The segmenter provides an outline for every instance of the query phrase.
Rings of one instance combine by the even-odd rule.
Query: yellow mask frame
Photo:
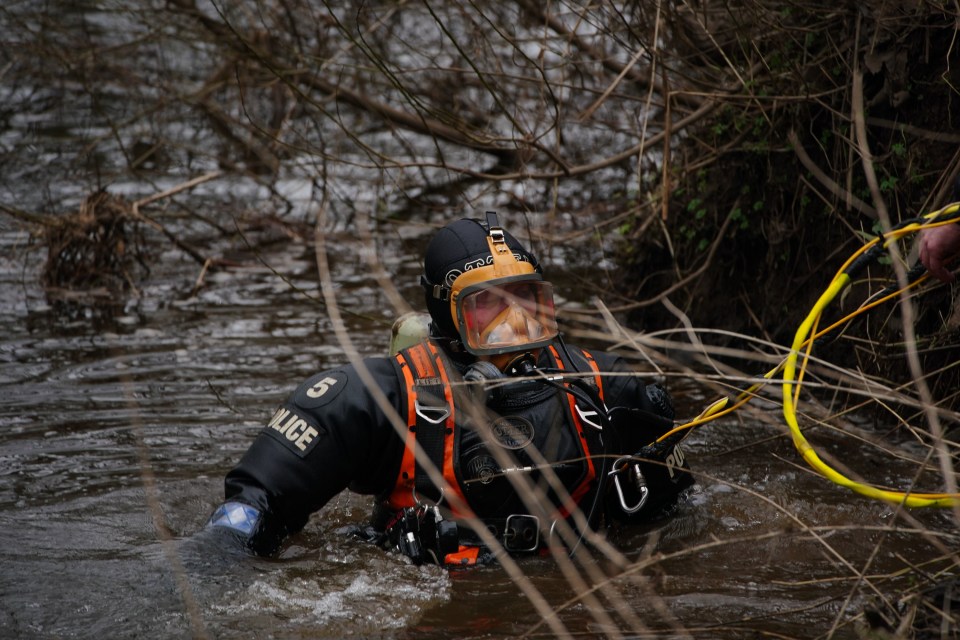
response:
[[[467,270],[457,277],[451,285],[450,302],[450,312],[465,349],[475,355],[491,355],[542,347],[552,342],[558,333],[555,319],[551,287],[536,270],[532,264],[517,259],[507,244],[501,228],[491,226],[487,239],[492,259],[491,264]],[[471,294],[482,290],[524,282],[535,283],[536,307],[535,319],[542,329],[542,334],[537,339],[503,345],[489,346],[478,343],[478,338],[467,329],[463,300]]]

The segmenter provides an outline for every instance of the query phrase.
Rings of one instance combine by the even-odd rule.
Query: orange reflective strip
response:
[[[605,401],[604,397],[602,381],[600,374],[599,366],[591,354],[585,350],[581,350],[591,368],[594,372],[595,383],[598,389],[598,393],[601,401]]]
[[[414,455],[415,439],[415,430],[408,428],[405,441],[405,445],[399,473],[389,500],[390,507],[394,509],[400,509],[414,506],[413,493],[415,470],[415,459]],[[410,366],[401,353],[396,356],[403,374],[408,397],[406,422],[408,427],[416,424],[415,413],[415,399],[413,395],[413,376]]]
[[[444,558],[444,564],[451,565],[459,565],[466,566],[475,565],[478,559],[480,547],[471,547],[460,545],[458,551],[453,553],[447,554]]]
[[[421,344],[407,351],[412,359],[411,365],[416,369],[418,380],[435,376],[432,362],[427,352],[423,349]]]

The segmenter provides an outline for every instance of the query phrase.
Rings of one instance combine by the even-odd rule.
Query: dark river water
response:
[[[693,432],[685,450],[699,483],[668,518],[608,535],[622,558],[578,554],[597,589],[592,598],[552,559],[523,560],[524,589],[498,565],[463,571],[421,566],[339,535],[337,529],[367,519],[371,500],[346,493],[329,504],[273,560],[231,555],[213,546],[198,532],[222,498],[223,478],[282,400],[303,378],[346,359],[319,293],[312,237],[319,160],[294,161],[269,187],[228,176],[179,195],[162,220],[198,242],[205,255],[224,258],[219,268],[207,270],[158,232],[146,227],[149,269],[134,291],[105,300],[57,296],[41,284],[46,251],[33,225],[0,213],[0,638],[473,638],[542,637],[853,638],[866,608],[892,609],[903,590],[936,582],[951,565],[946,556],[957,547],[956,524],[950,511],[899,512],[895,507],[853,495],[808,471],[790,444],[776,401],[764,401]],[[152,132],[125,118],[159,94],[152,82],[184,72],[184,83],[210,47],[142,51],[144,92],[130,98],[128,84],[107,73],[104,96],[41,67],[23,72],[35,55],[13,58],[20,48],[10,45],[0,68],[1,114],[0,204],[25,211],[68,212],[100,186],[131,200],[153,194],[219,167],[200,152],[215,145],[196,121],[175,111]],[[386,354],[398,296],[419,303],[419,255],[429,231],[453,216],[526,201],[549,201],[549,185],[500,184],[476,189],[463,198],[473,206],[436,208],[395,221],[362,224],[356,210],[398,205],[391,176],[380,174],[375,189],[356,184],[361,162],[324,167],[340,211],[324,226],[330,272],[351,338],[361,355]],[[33,14],[26,2],[0,12],[0,30],[8,42],[42,38],[45,48],[81,34],[95,43],[166,37],[176,32],[137,22],[122,12],[83,10],[73,3],[50,2]],[[591,307],[598,273],[611,268],[589,229],[605,215],[574,210],[555,220],[532,214],[514,228],[548,230],[556,239],[575,228],[587,232],[568,242],[556,241],[540,256],[560,295],[561,318],[572,306]],[[899,486],[915,476],[920,450],[880,451],[847,434],[817,430],[814,444],[878,483]],[[668,367],[661,372],[683,419],[697,415],[717,393],[704,376]],[[162,136],[183,142],[182,158],[155,158],[147,173],[127,173],[127,154],[110,145]],[[585,203],[621,176],[613,170],[558,189],[565,203]],[[257,214],[275,211],[280,201],[293,224],[253,224]],[[246,237],[232,235],[231,212],[242,213]],[[557,618],[547,622],[530,593],[539,594]],[[223,213],[221,234],[196,221]],[[426,169],[405,176],[411,181],[436,177]],[[395,292],[375,275],[389,273]]]
[[[499,567],[452,572],[434,567],[416,567],[395,556],[341,537],[335,530],[368,516],[369,499],[345,494],[322,510],[276,560],[222,555],[198,542],[196,534],[222,495],[222,478],[290,388],[319,368],[344,359],[319,303],[293,290],[316,291],[315,264],[306,244],[291,242],[262,257],[285,272],[286,282],[256,261],[207,275],[205,287],[192,294],[199,268],[173,254],[159,261],[141,295],[115,307],[52,305],[37,281],[43,256],[22,231],[7,224],[2,234],[0,377],[0,555],[0,635],[13,638],[176,637],[278,637],[489,638],[552,635],[531,603]],[[645,627],[671,637],[822,637],[854,637],[853,622],[874,598],[897,598],[901,570],[939,557],[934,541],[954,530],[947,513],[919,512],[915,523],[896,517],[891,507],[854,496],[807,472],[783,435],[775,406],[703,427],[687,440],[689,460],[699,475],[698,487],[671,517],[645,527],[613,532],[612,539],[633,565],[616,567],[596,562],[611,578],[599,601],[614,617],[619,597]],[[340,302],[353,312],[346,319],[362,354],[382,354],[388,348],[390,306],[371,278],[357,240],[344,235],[332,246]],[[571,599],[576,593],[552,560],[522,561],[523,571],[575,637],[615,636],[593,608]],[[667,371],[682,415],[695,415],[714,392]],[[892,458],[874,461],[886,481],[911,472],[912,465]],[[384,235],[380,244],[387,255],[402,256],[418,239]],[[415,282],[416,261],[397,259],[397,282]],[[858,444],[837,437],[830,450],[842,457]]]

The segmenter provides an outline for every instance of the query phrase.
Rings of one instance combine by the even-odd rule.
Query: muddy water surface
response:
[[[300,123],[332,147],[291,145],[283,171],[270,182],[227,176],[148,209],[208,256],[225,258],[229,267],[207,271],[154,230],[146,230],[150,269],[133,293],[97,300],[52,294],[39,285],[46,251],[25,222],[0,213],[0,638],[494,638],[553,635],[532,603],[498,566],[458,572],[410,565],[403,559],[343,538],[336,529],[367,518],[370,500],[345,494],[324,508],[275,560],[225,554],[198,532],[222,497],[222,479],[289,391],[306,376],[345,359],[317,290],[317,266],[310,248],[320,189],[337,200],[337,215],[325,226],[331,273],[352,339],[362,356],[386,353],[395,306],[373,275],[372,263],[393,276],[401,295],[419,301],[417,257],[432,224],[492,207],[512,212],[549,209],[555,201],[551,183],[466,184],[448,207],[414,208],[406,198],[461,179],[436,169],[436,140],[421,140],[428,167],[401,174],[375,168],[357,179],[372,158],[356,155],[354,142],[336,143],[341,125],[334,120]],[[687,439],[687,453],[700,484],[668,519],[610,534],[628,563],[594,562],[610,579],[608,591],[585,605],[552,559],[524,560],[520,567],[575,637],[617,637],[625,629],[670,637],[855,637],[854,623],[871,600],[890,598],[943,565],[925,563],[957,545],[948,513],[927,511],[902,518],[889,506],[856,497],[809,473],[783,435],[778,409],[773,402],[703,428]],[[28,212],[67,213],[100,187],[135,201],[219,168],[219,156],[231,148],[191,109],[152,110],[154,97],[194,92],[222,62],[216,49],[188,40],[163,43],[177,29],[157,27],[154,13],[112,11],[113,3],[48,3],[36,13],[27,2],[2,9],[0,30],[6,41],[37,45],[11,66],[0,60],[1,204]],[[541,257],[565,307],[587,304],[614,269],[591,234],[592,217],[572,206],[556,219],[533,213],[515,225],[561,236],[575,227],[583,232],[576,244],[557,243]],[[817,433],[816,444],[877,482],[902,487],[917,466],[906,458],[870,453],[854,438]],[[636,169],[616,168],[558,186],[560,200],[587,205],[618,189],[635,188]],[[716,392],[669,369],[666,378],[683,419],[698,414]],[[361,225],[357,211],[402,211],[408,219]],[[133,149],[164,140],[161,151],[137,166]],[[364,143],[391,139],[378,122]],[[99,64],[70,65],[81,49]],[[275,213],[291,225],[256,223]],[[362,240],[368,226],[375,250]]]
[[[316,293],[315,264],[306,244],[289,243],[265,258],[285,262],[286,282],[256,261],[210,275],[201,289],[192,294],[198,267],[173,255],[158,264],[142,294],[115,306],[51,303],[37,283],[41,254],[27,246],[24,233],[8,226],[2,236],[0,375],[0,557],[0,631],[4,637],[253,637],[336,637],[499,638],[539,629],[540,616],[500,568],[451,573],[435,567],[413,567],[402,559],[340,537],[337,528],[366,518],[370,500],[346,494],[327,506],[276,560],[252,559],[219,552],[196,535],[222,495],[222,479],[284,395],[305,376],[344,357],[317,302],[291,288]],[[631,575],[612,578],[617,591],[650,629],[685,629],[700,637],[743,637],[750,630],[796,637],[854,636],[850,622],[874,594],[854,577],[861,572],[886,589],[897,584],[882,577],[937,554],[930,543],[884,505],[856,498],[807,472],[778,429],[758,414],[703,428],[688,440],[688,457],[700,476],[699,486],[670,518],[646,527],[613,532],[613,541],[636,565]],[[369,278],[361,253],[346,237],[330,257],[337,262],[338,288],[357,347],[366,355],[386,352],[391,308]],[[599,637],[605,632],[588,606],[568,601],[574,592],[551,560],[525,560],[524,570],[571,631]],[[713,393],[679,378],[670,378],[682,415],[694,414]],[[384,252],[399,257],[418,241],[381,237]],[[397,258],[399,282],[415,283],[416,262]],[[945,514],[922,513],[922,526],[950,531]],[[891,461],[885,473],[891,481],[911,467]],[[856,444],[839,439],[829,443],[837,454]]]

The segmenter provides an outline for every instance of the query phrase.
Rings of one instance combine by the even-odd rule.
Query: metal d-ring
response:
[[[417,492],[416,485],[411,488],[412,497],[414,502],[417,506],[425,505],[429,508],[434,508],[439,507],[442,503],[444,499],[445,495],[445,489],[440,487],[440,495],[436,502],[432,505],[425,501],[421,501],[421,500]]]

